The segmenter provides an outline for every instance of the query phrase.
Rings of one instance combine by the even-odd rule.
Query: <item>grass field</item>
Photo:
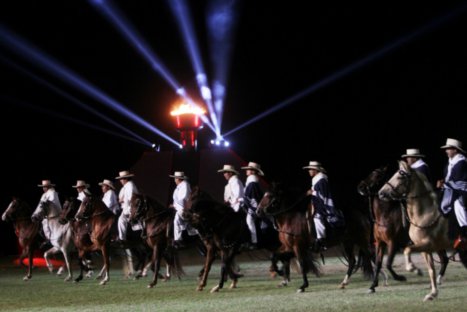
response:
[[[186,254],[183,259],[186,275],[179,280],[173,279],[167,282],[161,282],[153,289],[147,289],[148,277],[139,280],[125,279],[118,263],[114,265],[111,271],[111,280],[106,286],[99,286],[95,279],[86,279],[79,283],[64,282],[62,277],[51,274],[44,268],[36,268],[30,281],[24,282],[25,269],[14,266],[12,259],[0,259],[0,311],[192,311],[256,311],[392,311],[464,311],[467,307],[467,271],[457,262],[449,265],[444,282],[441,286],[438,298],[432,302],[422,302],[424,295],[430,291],[428,277],[420,255],[414,255],[414,260],[424,272],[424,276],[420,277],[410,273],[404,273],[409,281],[402,283],[389,279],[389,287],[380,286],[375,294],[366,294],[371,281],[365,280],[360,272],[353,276],[347,289],[342,290],[337,287],[344,277],[345,267],[337,257],[326,257],[326,264],[322,266],[323,276],[319,278],[310,275],[310,286],[305,293],[295,293],[302,279],[295,271],[292,275],[292,280],[288,287],[278,288],[279,278],[273,279],[268,274],[269,263],[243,255],[238,262],[245,277],[241,278],[237,289],[228,289],[229,283],[218,293],[211,294],[208,290],[217,284],[219,269],[217,260],[210,276],[206,290],[199,292],[195,290],[197,283],[197,273],[200,268],[200,257],[192,254]],[[395,262],[395,269],[403,274],[402,257],[398,256]],[[75,266],[74,271],[75,276],[79,273]],[[266,256],[259,253],[260,258]]]

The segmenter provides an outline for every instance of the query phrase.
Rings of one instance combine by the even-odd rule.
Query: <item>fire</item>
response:
[[[205,110],[203,108],[193,104],[183,103],[170,112],[171,116],[176,116],[186,114],[202,115],[205,114]]]

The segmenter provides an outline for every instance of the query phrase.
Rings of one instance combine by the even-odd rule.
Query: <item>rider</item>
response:
[[[445,176],[444,180],[438,180],[436,186],[443,189],[443,195],[441,203],[441,210],[446,216],[453,208],[460,228],[460,234],[454,245],[454,249],[467,249],[467,214],[466,210],[467,202],[467,163],[464,154],[466,153],[462,146],[462,142],[456,139],[448,138],[445,145],[440,147],[445,150],[448,159],[448,163],[445,169]]]
[[[77,199],[81,201],[82,202],[83,200],[91,195],[90,191],[88,190],[89,186],[89,184],[86,184],[86,182],[82,180],[77,180],[77,181],[76,185],[72,186],[72,187],[77,189],[78,194]]]
[[[55,184],[52,184],[50,180],[42,180],[42,184],[38,185],[38,187],[42,187],[43,191],[43,193],[41,197],[39,202],[38,207],[44,202],[50,202],[52,203],[61,209],[61,204],[59,200],[58,194],[55,189]],[[50,243],[51,235],[51,231],[48,225],[48,219],[44,218],[42,221],[43,230],[46,242],[45,241],[43,245]],[[41,245],[41,247],[45,247],[43,246]]]
[[[261,189],[259,181],[259,176],[264,176],[264,172],[261,170],[261,166],[254,162],[249,162],[246,167],[242,167],[240,168],[246,170],[247,177],[245,187],[243,201],[243,206],[246,210],[247,215],[246,218],[246,222],[250,231],[251,235],[251,244],[247,247],[252,250],[257,248],[257,236],[255,222],[256,211],[258,204],[262,198],[263,192]]]
[[[115,192],[115,188],[112,181],[108,180],[109,179],[104,179],[103,182],[100,182],[97,184],[101,186],[103,195],[102,200],[107,207],[114,215],[118,215],[121,211],[121,209]]]
[[[136,186],[132,180],[133,175],[128,171],[121,171],[116,179],[121,181],[122,187],[119,193],[119,203],[121,204],[122,212],[118,220],[118,238],[117,242],[121,243],[126,241],[130,214],[131,204],[131,199],[134,193],[137,194],[138,190]],[[132,230],[137,230],[134,226]]]
[[[311,189],[307,190],[307,195],[311,196],[311,205],[312,209],[311,214],[313,217],[316,233],[315,251],[319,251],[326,250],[326,223],[334,227],[341,227],[344,223],[342,212],[335,208],[330,189],[327,174],[326,176],[326,171],[319,161],[310,161],[308,166],[303,167],[303,169],[308,169],[309,174],[312,178]]]
[[[184,247],[182,236],[182,231],[187,229],[190,236],[196,235],[198,234],[196,230],[191,228],[185,219],[183,219],[183,213],[187,203],[191,194],[191,189],[190,185],[187,180],[188,178],[183,172],[179,171],[175,171],[173,175],[168,176],[174,178],[175,183],[176,187],[173,193],[173,203],[169,206],[176,210],[174,221],[174,240],[173,244],[175,248],[180,248]]]
[[[224,192],[224,202],[232,208],[235,212],[239,212],[241,201],[244,195],[244,188],[243,184],[238,177],[239,172],[235,168],[233,165],[225,164],[222,169],[221,168],[217,172],[222,172],[224,177],[228,182],[225,187]]]
[[[426,155],[421,154],[419,150],[420,149],[413,148],[412,149],[408,149],[406,150],[406,154],[402,155],[401,156],[402,159],[408,163],[411,168],[415,170],[424,174],[430,183],[431,183],[431,175],[429,167],[423,159]]]

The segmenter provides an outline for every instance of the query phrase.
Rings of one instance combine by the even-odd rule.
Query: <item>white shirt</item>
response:
[[[59,200],[58,194],[53,187],[52,187],[42,194],[39,204],[38,205],[39,208],[41,202],[45,202],[49,201],[53,203],[53,204],[61,209],[61,204]]]
[[[234,176],[231,176],[224,190],[224,201],[229,203],[232,208],[233,208],[237,213],[240,208],[240,202],[244,195],[244,188],[243,184],[240,180],[237,175],[232,175]]]
[[[81,201],[81,202],[84,201],[84,200],[87,196],[84,191],[80,191],[78,194],[77,199]]]
[[[174,207],[178,213],[182,212],[185,206],[186,201],[188,200],[191,193],[191,188],[189,184],[186,180],[184,180],[178,184],[174,191],[173,196],[173,203]]]
[[[109,210],[116,214],[119,212],[120,208],[115,191],[111,189],[108,189],[103,195],[103,196],[102,200]]]
[[[138,193],[138,191],[133,181],[128,181],[123,186],[119,193],[119,200],[121,204],[122,212],[123,214],[128,215],[130,214],[131,205],[131,201],[132,195]]]

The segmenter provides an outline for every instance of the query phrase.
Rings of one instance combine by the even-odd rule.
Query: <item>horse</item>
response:
[[[90,197],[85,197],[81,203],[75,217],[74,227],[75,231],[74,239],[78,254],[80,266],[80,275],[74,280],[77,282],[81,281],[83,277],[83,272],[86,268],[83,264],[85,254],[89,252],[100,250],[103,258],[103,267],[99,275],[102,279],[99,285],[105,285],[110,279],[109,270],[110,272],[110,264],[109,249],[112,225],[115,221],[115,215],[111,212],[100,198]],[[72,203],[76,205],[76,202],[70,202]]]
[[[381,269],[385,250],[387,247],[387,258],[386,267],[396,281],[406,281],[406,277],[395,272],[392,267],[396,252],[401,248],[407,246],[410,239],[408,233],[408,227],[404,225],[405,219],[405,215],[401,210],[406,208],[400,200],[381,200],[378,196],[378,191],[388,179],[388,166],[383,166],[374,170],[363,180],[358,185],[357,189],[359,194],[368,198],[370,215],[373,226],[373,237],[376,249],[375,272],[373,281],[369,289],[369,293],[374,293],[375,289],[378,285],[378,279]],[[406,258],[406,270],[411,272],[416,271],[418,275],[422,275],[422,271],[412,263],[409,253]],[[447,254],[439,255],[447,262]]]
[[[281,252],[293,252],[301,266],[303,283],[296,292],[304,292],[309,285],[307,273],[311,272],[320,277],[320,272],[315,262],[311,248],[312,244],[312,237],[306,214],[307,214],[308,204],[306,200],[308,197],[295,194],[280,184],[275,184],[271,190],[266,192],[263,197],[258,206],[257,214],[262,215],[268,215],[273,217],[278,228],[280,241],[282,242]],[[337,235],[327,241],[329,247],[342,244],[344,248],[344,255],[348,262],[348,269],[344,279],[340,284],[340,288],[345,288],[348,284],[351,276],[361,265],[363,268],[363,272],[366,277],[372,276],[373,272],[371,260],[371,252],[369,246],[369,224],[366,224],[365,218],[360,215],[349,216],[348,214],[344,214],[346,218],[346,226],[341,235]],[[355,259],[354,250],[355,245],[359,250],[359,256],[358,263]]]
[[[64,280],[69,282],[72,278],[72,272],[70,262],[69,254],[74,247],[72,236],[72,228],[70,224],[60,224],[59,217],[62,209],[49,201],[42,201],[38,206],[33,213],[31,217],[32,221],[36,222],[40,222],[45,218],[51,234],[49,239],[52,245],[52,247],[44,253],[44,258],[50,272],[53,272],[53,266],[49,260],[49,256],[60,251],[63,254],[68,275]]]
[[[230,206],[216,201],[209,195],[198,188],[194,188],[191,195],[187,208],[183,213],[183,217],[188,220],[189,224],[198,230],[199,234],[205,245],[207,251],[204,266],[200,273],[200,277],[197,289],[199,291],[203,290],[206,285],[207,279],[216,253],[220,254],[222,264],[219,283],[211,289],[211,293],[216,292],[222,289],[227,275],[233,280],[230,288],[236,288],[239,279],[242,275],[234,271],[234,266],[235,257],[241,250],[241,246],[250,240],[250,232],[246,224],[246,215],[242,212],[235,212]],[[262,249],[266,249],[273,252],[272,265],[273,270],[281,274],[277,267],[276,262],[280,260],[283,261],[284,271],[288,273],[290,255],[280,255],[275,252],[280,246],[280,242],[275,238],[266,240],[259,238],[258,248]],[[284,278],[283,286],[289,281]]]
[[[2,216],[2,221],[11,221],[14,223],[15,233],[18,238],[19,244],[22,250],[19,260],[20,265],[23,265],[23,261],[26,257],[28,258],[27,275],[23,277],[24,282],[32,278],[33,254],[34,250],[39,247],[40,237],[39,233],[42,225],[36,222],[32,222],[31,218],[32,210],[29,204],[28,204],[23,200],[19,198],[13,198],[12,202],[8,206]]]
[[[143,194],[133,194],[131,201],[130,216],[130,222],[141,222],[144,226],[143,233],[146,243],[152,251],[152,256],[150,261],[150,265],[154,272],[152,280],[147,287],[152,288],[156,285],[158,280],[161,261],[164,258],[172,271],[178,276],[184,274],[177,255],[173,250],[171,242],[170,234],[172,227],[175,214],[175,210],[166,207],[155,199]]]
[[[435,277],[436,273],[432,252],[440,252],[445,253],[445,249],[452,247],[452,240],[449,239],[448,232],[448,219],[443,216],[439,208],[438,198],[426,176],[413,169],[404,161],[399,161],[399,169],[379,191],[378,194],[381,199],[386,199],[405,200],[407,205],[407,214],[410,225],[409,230],[409,234],[410,238],[414,244],[406,246],[403,253],[406,257],[412,252],[421,252],[426,262],[431,283],[431,291],[424,297],[424,301],[433,300],[437,297],[438,293],[437,281]],[[462,264],[467,268],[467,250],[459,250],[459,254]],[[446,263],[441,256],[441,270],[445,270]]]

